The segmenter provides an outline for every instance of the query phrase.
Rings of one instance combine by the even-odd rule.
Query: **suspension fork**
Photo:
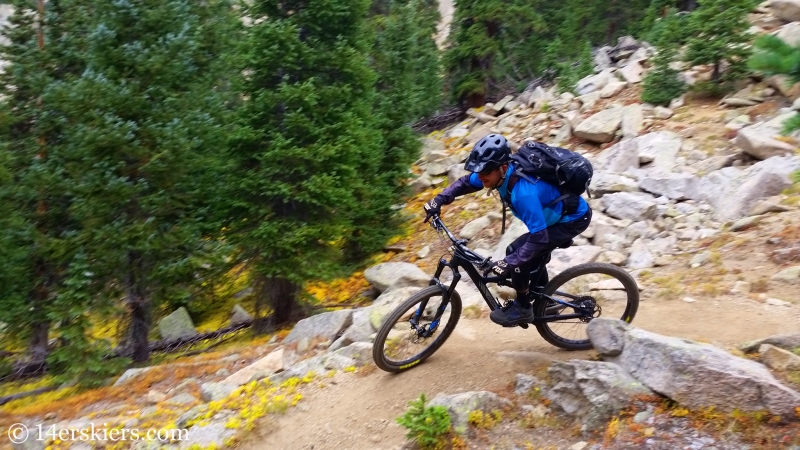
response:
[[[440,258],[437,269],[429,284],[431,286],[436,285],[441,289],[442,300],[430,325],[427,330],[419,328],[419,320],[428,303],[427,299],[422,301],[413,317],[410,320],[412,326],[422,337],[429,337],[434,333],[445,310],[450,301],[451,296],[455,289],[456,285],[461,278],[461,275],[456,266],[447,262],[444,258]],[[439,278],[445,267],[450,267],[453,271],[453,279],[449,287],[444,285]]]

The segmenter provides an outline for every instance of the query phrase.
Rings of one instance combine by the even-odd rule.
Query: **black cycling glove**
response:
[[[439,215],[441,211],[442,201],[438,195],[432,199],[424,204],[423,208],[426,214],[426,217],[423,223],[427,223],[430,218],[434,215]]]

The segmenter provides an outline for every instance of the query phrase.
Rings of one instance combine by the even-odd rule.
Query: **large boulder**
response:
[[[689,195],[696,190],[697,177],[689,174],[655,174],[644,178],[639,182],[639,188],[645,191],[659,196],[663,196],[675,200],[684,200],[689,199]]]
[[[333,341],[338,338],[340,333],[352,324],[353,309],[342,310],[329,312],[318,314],[299,321],[283,341],[284,345],[300,341],[305,338],[309,340],[318,339]]]
[[[765,366],[757,362],[735,356],[715,346],[678,338],[660,335],[637,328],[620,320],[598,318],[589,323],[587,330],[590,339],[605,361],[617,364],[650,389],[691,409],[700,409],[712,406],[719,411],[730,412],[737,409],[745,412],[765,411],[784,417],[794,417],[796,407],[800,407],[800,393],[780,383]]]
[[[601,203],[607,215],[619,219],[629,219],[633,221],[652,220],[656,218],[657,214],[657,204],[653,198],[647,194],[643,195],[631,192],[619,192],[602,196]]]
[[[574,360],[552,363],[548,370],[553,386],[546,391],[546,397],[568,414],[580,418],[585,430],[595,430],[605,426],[608,420],[630,404],[635,396],[644,395],[653,395],[653,392],[628,374],[618,365],[606,362]]]
[[[185,307],[181,307],[159,321],[158,328],[161,335],[164,340],[176,340],[195,337],[198,333],[188,312]]]
[[[749,127],[739,129],[736,140],[736,145],[740,147],[744,152],[758,159],[763,160],[775,156],[792,155],[796,148],[795,146],[777,139],[768,130]]]
[[[714,218],[720,221],[735,220],[746,216],[758,202],[766,198],[779,194],[792,184],[790,174],[800,168],[800,157],[794,156],[785,156],[781,157],[773,157],[757,163],[745,170],[738,173],[738,176],[723,183],[722,189],[716,192],[704,192],[704,199],[715,208]],[[700,189],[703,190],[704,180],[700,179]]]
[[[576,128],[574,132],[575,136],[585,140],[597,143],[604,143],[611,142],[615,137],[621,125],[624,112],[624,108],[611,108],[596,113],[580,123]]]
[[[391,286],[395,287],[416,286],[423,286],[427,285],[431,277],[414,264],[402,262],[388,262],[373,266],[365,270],[364,275],[366,279],[370,284],[381,292],[385,291]]]
[[[800,21],[800,0],[772,0],[769,4],[769,8],[774,16],[786,22],[791,22]]]
[[[641,166],[650,173],[657,172],[668,174],[674,171],[676,166],[677,155],[680,150],[682,143],[682,138],[676,133],[669,131],[657,131],[640,136],[635,139],[638,150]]]
[[[623,173],[631,168],[639,168],[639,149],[635,139],[631,139],[621,141],[603,151],[592,160],[592,165],[595,173],[609,172],[618,173]]]

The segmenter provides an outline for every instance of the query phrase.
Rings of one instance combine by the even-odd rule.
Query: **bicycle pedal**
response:
[[[524,329],[527,329],[529,325],[528,323],[522,323],[518,325]]]

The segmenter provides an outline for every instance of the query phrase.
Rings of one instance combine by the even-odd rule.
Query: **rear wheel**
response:
[[[593,348],[585,329],[593,317],[615,318],[628,322],[632,321],[638,309],[639,301],[639,289],[633,277],[620,267],[603,263],[586,263],[568,269],[553,278],[545,287],[543,293],[566,302],[582,306],[582,309],[562,305],[546,298],[537,299],[534,305],[534,312],[536,317],[579,313],[583,311],[589,311],[585,317],[536,324],[539,333],[547,342],[558,347],[569,350],[583,350]]]
[[[453,331],[460,317],[462,306],[459,294],[454,291],[448,302],[444,302],[441,287],[431,286],[422,290],[405,301],[387,316],[377,333],[373,346],[373,359],[378,367],[388,372],[400,372],[414,367],[432,355],[443,344]],[[439,320],[434,320],[437,310],[444,308]]]

